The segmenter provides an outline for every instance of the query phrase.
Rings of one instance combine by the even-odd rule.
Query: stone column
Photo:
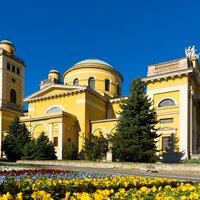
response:
[[[49,123],[49,129],[48,127],[49,131],[49,140],[53,142],[53,137],[52,139],[53,135],[53,124],[51,123]]]
[[[58,154],[57,157],[58,155],[58,160],[62,160],[62,156],[63,146],[63,126],[62,121],[60,124],[59,122],[59,126],[58,141]]]
[[[193,103],[194,103],[193,108],[193,130],[192,145],[193,145],[192,148],[192,153],[195,154],[197,153],[197,144],[196,146],[197,142],[197,115],[196,111],[197,107],[196,105],[196,101],[194,98]]]
[[[3,154],[3,152],[1,150],[2,146],[3,136],[2,123],[2,115],[0,112],[0,158],[2,158]]]
[[[190,105],[189,108],[190,111],[189,116],[190,116],[189,121],[189,153],[188,157],[190,158],[190,157],[192,153],[192,149],[193,149],[192,145],[193,129],[193,102],[194,90],[193,92],[192,88],[190,88],[190,92],[189,105]]]

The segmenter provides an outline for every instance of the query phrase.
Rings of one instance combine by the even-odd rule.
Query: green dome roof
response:
[[[111,67],[113,67],[111,65],[106,62],[99,59],[91,58],[92,59],[87,59],[79,62],[74,65],[87,64],[98,64],[105,65]]]

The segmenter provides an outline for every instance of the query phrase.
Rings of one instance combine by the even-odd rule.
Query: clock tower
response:
[[[15,55],[16,49],[14,45],[7,39],[0,41],[0,149],[1,149],[3,138],[3,134],[8,130],[8,126],[15,116],[22,116],[24,111],[23,103],[24,93],[24,69],[25,65],[23,60],[19,58]],[[2,157],[2,153],[1,152],[0,157]]]

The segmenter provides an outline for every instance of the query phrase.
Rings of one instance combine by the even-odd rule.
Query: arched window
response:
[[[77,78],[75,78],[73,82],[73,85],[78,86],[79,84],[79,79]]]
[[[120,95],[120,88],[118,82],[117,85],[117,95]]]
[[[55,106],[55,107],[50,108],[46,113],[58,112],[62,111],[62,109],[58,107]]]
[[[16,103],[17,98],[16,91],[13,89],[11,89],[10,92],[10,102],[15,103]]]
[[[175,105],[175,102],[171,99],[166,99],[162,100],[159,104],[158,107],[162,107],[171,106]]]
[[[110,81],[111,80],[107,79],[105,81],[105,91],[110,91]]]
[[[88,86],[93,89],[95,89],[95,78],[94,77],[90,77],[88,81]]]

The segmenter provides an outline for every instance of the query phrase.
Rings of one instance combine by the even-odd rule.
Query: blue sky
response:
[[[8,1],[1,1],[1,19],[0,40],[2,40],[7,36],[13,43],[17,50],[17,56],[24,59],[26,64],[25,93],[25,97],[39,90],[40,81],[46,79],[48,74],[49,70],[56,68],[62,74],[69,68],[76,63],[87,58],[98,58],[107,62],[123,74],[124,78],[123,89],[123,95],[129,95],[129,87],[132,80],[137,77],[145,77],[147,73],[147,66],[154,63],[162,62],[183,57],[185,56],[184,51],[185,47],[195,45],[200,51],[200,19],[199,15],[200,1],[196,0],[136,0],[50,0],[19,1],[12,0]]]

